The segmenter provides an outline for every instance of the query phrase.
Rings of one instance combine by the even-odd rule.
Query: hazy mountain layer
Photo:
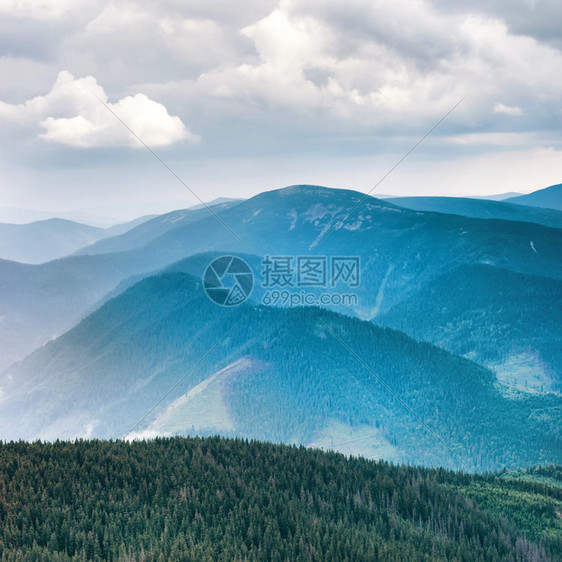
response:
[[[194,208],[179,210],[161,215],[143,223],[119,235],[113,236],[81,249],[76,252],[77,255],[91,255],[125,251],[134,249],[143,246],[152,240],[167,232],[187,225],[209,217],[210,213],[207,207],[199,205]],[[232,201],[222,201],[210,206],[216,214],[238,203],[238,200]]]
[[[541,207],[559,210],[562,210],[562,184],[557,184],[544,189],[535,191],[529,194],[519,196],[507,199],[505,200],[511,203]]]
[[[485,200],[471,198],[451,197],[399,197],[391,199],[392,203],[409,209],[423,211],[432,211],[441,213],[462,215],[469,217],[488,219],[498,219],[514,221],[530,222],[556,228],[562,228],[562,212],[551,209],[546,209],[501,201]]]
[[[12,224],[0,223],[0,258],[10,260],[27,263],[42,263],[68,255],[85,245],[90,244],[107,235],[103,229],[62,219],[48,219],[48,220],[24,224]]]
[[[376,317],[419,290],[429,281],[462,264],[488,263],[524,273],[562,278],[562,230],[529,223],[498,220],[486,220],[409,210],[351,191],[302,186],[267,192],[228,208],[220,213],[222,223],[212,216],[168,230],[145,245],[132,250],[89,256],[76,256],[24,270],[8,262],[0,262],[0,312],[4,321],[0,324],[1,358],[4,366],[30,352],[34,347],[65,330],[128,277],[150,273],[195,253],[204,251],[241,252],[258,255],[351,255],[361,257],[362,282],[357,291],[359,305],[345,311],[368,319]],[[6,343],[14,332],[18,337],[19,346],[15,349]],[[152,229],[150,220],[143,227]]]
[[[108,228],[100,228],[63,219],[56,218],[24,224],[14,224],[0,223],[0,259],[33,264],[39,264],[70,255],[80,248],[91,245],[102,239],[119,235],[153,217],[141,217],[133,221]]]
[[[399,332],[381,328],[370,323],[315,308],[284,309],[241,305],[231,310],[213,304],[203,293],[199,281],[184,273],[168,273],[141,281],[105,305],[73,329],[1,375],[2,403],[0,424],[3,438],[48,438],[82,436],[116,437],[130,435],[216,433],[334,448],[373,457],[478,470],[562,460],[562,398],[554,395],[529,395],[524,392],[507,398],[496,385],[493,372],[427,344],[417,343]]]

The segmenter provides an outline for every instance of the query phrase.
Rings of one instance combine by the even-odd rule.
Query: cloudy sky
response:
[[[146,210],[197,204],[196,200],[128,130],[132,130],[205,201],[221,196],[246,197],[265,190],[304,182],[366,191],[462,98],[460,105],[377,190],[386,194],[478,194],[533,190],[562,181],[562,3],[558,0],[230,0],[0,0],[0,206],[63,210],[89,208],[126,219]]]

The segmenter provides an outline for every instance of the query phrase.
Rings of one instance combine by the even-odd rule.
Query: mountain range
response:
[[[500,381],[510,386],[529,391],[536,390],[562,392],[562,326],[560,322],[562,307],[562,281],[549,278],[526,275],[487,265],[464,265],[435,279],[409,298],[398,304],[378,320],[380,324],[398,329],[419,340],[427,341],[452,352],[472,359],[496,372]]]
[[[559,212],[491,201],[425,201],[433,209],[411,209],[356,192],[311,186],[294,186],[264,193],[245,201],[225,201],[209,209],[177,211],[148,220],[128,231],[80,249],[75,255],[36,266],[0,260],[0,423],[4,438],[109,437],[219,433],[330,448],[373,457],[477,470],[560,461],[561,389],[560,328],[562,269],[562,230],[556,226]],[[360,260],[361,284],[353,289],[357,302],[313,307],[264,306],[263,263],[266,256],[353,256]],[[219,308],[202,293],[201,278],[210,261],[229,252],[242,256],[254,271],[254,290],[248,302],[234,309]],[[329,288],[330,293],[349,289]]]
[[[562,211],[557,210],[507,202],[456,197],[399,197],[391,199],[392,203],[402,207],[419,211],[431,211],[440,213],[451,214],[484,219],[499,219],[535,223],[556,228],[562,228]]]
[[[488,263],[524,273],[562,278],[562,231],[533,223],[480,219],[437,213],[414,211],[348,190],[335,190],[311,186],[295,186],[281,190],[266,192],[217,212],[218,219],[206,210],[192,211],[202,218],[181,225],[160,216],[120,236],[111,238],[111,252],[70,257],[36,266],[27,266],[0,261],[0,308],[3,318],[0,328],[2,366],[6,366],[73,325],[101,299],[129,277],[154,272],[188,256],[203,251],[241,252],[258,255],[353,255],[362,259],[363,282],[358,290],[359,305],[345,311],[369,319],[386,311],[436,277],[464,263]],[[17,346],[3,344],[10,339],[17,339]],[[41,295],[31,301],[29,295]]]
[[[2,376],[3,405],[0,424],[5,438],[48,439],[82,436],[110,438],[199,433],[234,435],[265,440],[337,448],[378,458],[478,470],[540,463],[548,460],[562,462],[561,397],[553,394],[505,396],[496,384],[493,373],[472,362],[425,343],[418,343],[401,333],[318,308],[281,308],[245,305],[233,309],[218,307],[204,295],[200,280],[183,273],[167,273],[142,280],[83,320],[79,325],[13,367]]]
[[[209,208],[212,208],[213,212],[219,213],[237,204],[236,200],[221,200],[206,207],[200,205],[192,208],[178,210],[155,217],[136,226],[119,235],[109,237],[89,246],[82,247],[74,254],[79,255],[92,255],[126,251],[144,246],[148,242],[168,232],[196,222],[209,217],[210,213]]]
[[[23,224],[0,223],[0,259],[33,264],[39,264],[67,256],[81,248],[86,247],[101,239],[119,235],[152,218],[151,216],[145,216],[129,222],[106,228],[101,228],[59,218],[55,218]]]

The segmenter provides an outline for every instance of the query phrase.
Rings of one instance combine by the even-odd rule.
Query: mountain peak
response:
[[[362,202],[376,202],[376,206],[399,208],[391,203],[362,192],[349,189],[323,186],[308,184],[296,184],[291,186],[263,192],[255,196],[251,200],[259,201],[276,197],[291,198],[300,197],[304,198],[330,199],[334,202],[346,203],[353,205]]]
[[[281,195],[289,195],[294,193],[309,194],[319,195],[320,194],[328,194],[334,190],[339,188],[329,188],[329,187],[310,184],[294,184],[274,191],[278,192]]]
[[[555,184],[528,194],[506,199],[506,202],[545,208],[549,208],[558,210],[562,210],[562,184]]]

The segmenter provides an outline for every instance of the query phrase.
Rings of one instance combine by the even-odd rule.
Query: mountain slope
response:
[[[523,194],[519,192],[506,192],[504,193],[488,195],[473,195],[468,197],[484,200],[502,201],[507,199],[511,197],[515,197]]]
[[[80,248],[89,246],[102,239],[124,233],[150,219],[152,217],[141,217],[129,223],[119,224],[109,228],[100,228],[63,219],[56,218],[24,224],[16,224],[0,223],[0,259],[33,264],[43,263],[70,255]]]
[[[79,320],[85,312],[107,293],[132,274],[146,270],[151,267],[137,254],[109,254],[89,257],[66,258],[39,265],[32,265],[0,260],[0,371],[26,355],[49,340],[61,334]]]
[[[505,201],[511,203],[539,207],[562,210],[562,184],[557,184],[546,188],[532,192],[532,193],[506,199]]]
[[[81,247],[93,243],[104,236],[104,229],[78,223],[62,219],[50,219],[26,224],[0,224],[0,258],[28,263],[43,263],[69,254]]]
[[[184,273],[168,273],[141,281],[85,319],[78,326],[5,372],[0,379],[3,395],[0,412],[1,438],[48,438],[82,436],[118,437],[127,434],[217,433],[309,445],[322,441],[328,446],[348,450],[349,440],[361,439],[360,453],[401,461],[457,466],[478,470],[562,460],[560,431],[562,397],[518,395],[517,400],[505,398],[494,384],[495,375],[473,363],[426,344],[419,344],[398,332],[323,310],[307,308],[285,309],[241,305],[233,309],[216,306],[204,296],[199,281]]]
[[[144,215],[132,220],[125,222],[116,224],[110,227],[105,228],[105,235],[107,238],[117,236],[123,234],[132,229],[150,220],[154,219],[159,215],[153,214]]]
[[[436,269],[448,269],[459,263],[490,262],[520,271],[562,278],[562,258],[559,253],[562,231],[534,224],[509,221],[486,220],[408,210],[352,191],[303,186],[294,186],[286,189],[263,193],[220,214],[225,223],[234,230],[244,244],[212,217],[166,233],[145,246],[142,250],[147,255],[167,253],[171,262],[186,256],[186,251],[220,250],[236,250],[259,255],[279,253],[287,255],[309,254],[358,255],[367,259],[366,273],[374,275],[380,284],[391,263],[395,267],[390,280],[402,292],[418,275],[434,276]]]
[[[14,224],[25,224],[35,222],[43,221],[55,218],[76,222],[102,228],[107,228],[117,224],[118,220],[113,217],[100,215],[95,212],[87,209],[71,211],[60,211],[56,212],[50,211],[43,211],[14,207],[0,207],[0,222]]]
[[[352,191],[303,186],[268,192],[232,206],[219,213],[222,223],[206,211],[206,218],[167,231],[143,246],[132,250],[88,256],[74,256],[25,270],[7,262],[0,262],[0,315],[5,319],[0,325],[0,342],[6,341],[15,330],[21,336],[18,352],[2,344],[2,362],[4,366],[22,357],[21,351],[30,352],[37,341],[44,342],[76,322],[101,299],[128,277],[148,274],[193,254],[206,251],[239,252],[258,255],[297,255],[356,256],[361,258],[362,282],[357,291],[359,304],[344,311],[366,318],[374,318],[417,291],[427,282],[464,263],[487,263],[530,274],[562,278],[562,230],[529,223],[480,219],[408,210]]]
[[[194,223],[210,215],[208,207],[212,208],[214,213],[219,213],[237,204],[238,200],[220,200],[206,208],[200,205],[191,208],[179,210],[160,215],[142,223],[135,228],[129,229],[124,233],[107,238],[89,246],[82,248],[75,253],[78,255],[92,255],[126,251],[141,247],[168,231]]]
[[[189,562],[243,560],[353,561],[382,560],[401,562],[460,560],[474,562],[491,562],[525,560],[560,562],[562,495],[560,489],[560,468],[550,466],[521,476],[550,478],[550,483],[496,476],[476,476],[387,464],[285,446],[236,440],[179,438],[135,443],[88,441],[55,443],[0,443],[0,479],[4,487],[0,500],[0,551],[8,560],[185,560]]]
[[[392,308],[387,314],[378,319],[379,324],[401,330],[419,340],[427,341],[460,355],[466,356],[493,369],[503,383],[528,390],[554,390],[562,393],[562,327],[560,323],[562,312],[562,281],[521,274],[485,265],[463,266],[440,277],[423,288],[410,298]]]
[[[562,212],[549,209],[544,209],[500,201],[483,200],[470,198],[454,197],[400,197],[392,199],[392,203],[409,209],[421,211],[430,211],[449,214],[453,214],[476,218],[489,219],[497,219],[535,223],[556,228],[562,228]]]
[[[171,263],[193,253],[205,251],[242,252],[260,256],[273,255],[294,256],[304,255],[357,256],[361,259],[362,284],[357,289],[359,304],[345,311],[366,318],[376,317],[420,288],[428,281],[464,263],[488,263],[522,272],[562,278],[562,257],[558,249],[562,244],[562,231],[531,223],[480,219],[408,210],[352,191],[303,186],[294,186],[286,189],[263,193],[220,214],[227,228],[212,216],[166,233],[139,249],[148,261],[154,256]]]

